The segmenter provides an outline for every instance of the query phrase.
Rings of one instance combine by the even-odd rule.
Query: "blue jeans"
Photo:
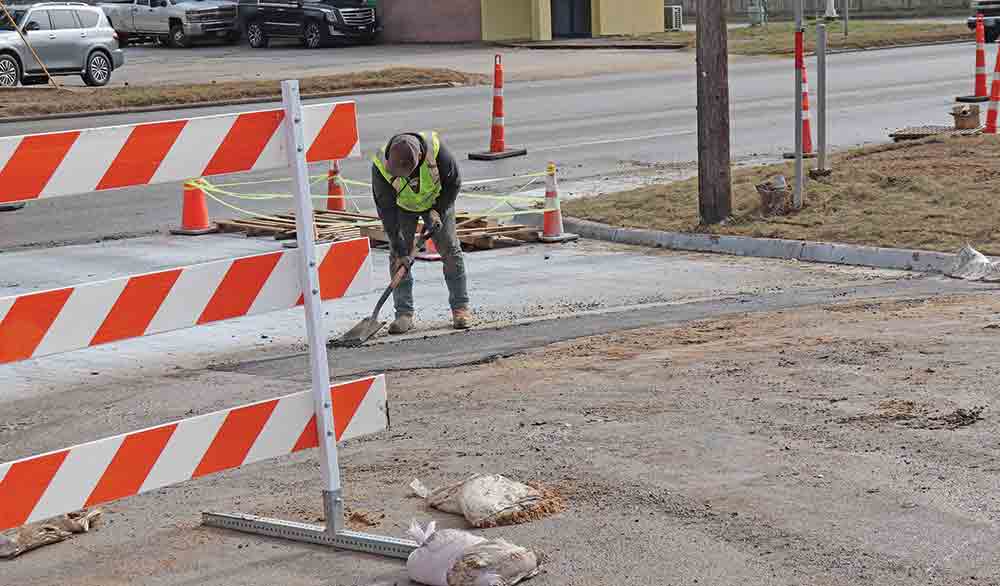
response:
[[[432,238],[443,261],[443,273],[449,292],[449,303],[452,310],[467,309],[469,304],[464,258],[456,227],[455,210],[451,208],[441,215],[442,227]],[[400,283],[393,293],[396,315],[414,315],[413,288],[412,270]],[[419,216],[415,214],[402,213],[399,217],[399,228],[405,242],[406,250],[412,250]],[[390,264],[390,279],[393,275],[396,257],[393,251]]]

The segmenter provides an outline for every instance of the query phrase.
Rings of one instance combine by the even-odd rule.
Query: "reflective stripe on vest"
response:
[[[397,192],[397,207],[412,213],[422,213],[431,209],[442,191],[440,175],[437,165],[437,159],[440,148],[439,136],[437,132],[422,132],[418,134],[423,138],[425,145],[432,144],[431,152],[426,156],[420,166],[418,191],[414,191],[412,182],[405,178],[393,178],[386,168],[386,156],[384,148],[373,158],[373,162],[383,176]]]

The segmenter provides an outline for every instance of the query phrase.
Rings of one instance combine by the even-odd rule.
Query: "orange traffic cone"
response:
[[[346,205],[345,190],[340,175],[340,166],[339,161],[333,160],[331,163],[328,173],[328,190],[327,211],[346,211]]]
[[[976,15],[976,27],[975,31],[976,41],[976,64],[974,82],[974,94],[970,96],[960,96],[955,100],[962,103],[968,103],[985,102],[989,100],[989,96],[987,92],[987,82],[984,17],[981,13]]]
[[[492,117],[490,151],[469,154],[470,160],[492,161],[507,158],[527,155],[527,149],[517,147],[507,148],[505,140],[504,78],[504,72],[501,55],[495,55],[493,110]]]
[[[543,233],[540,239],[546,243],[559,243],[578,240],[580,236],[573,234],[565,233],[561,213],[561,206],[558,191],[558,185],[556,173],[556,165],[550,162],[547,168],[546,177],[546,192],[545,196],[546,202],[543,225]]]
[[[204,191],[194,183],[186,183],[184,187],[182,218],[182,224],[180,228],[170,229],[171,233],[177,235],[202,235],[217,232],[218,228],[209,221],[206,199]]]
[[[418,260],[432,262],[441,261],[442,257],[437,249],[433,239],[428,239],[425,245],[425,250],[419,253],[414,257]]]

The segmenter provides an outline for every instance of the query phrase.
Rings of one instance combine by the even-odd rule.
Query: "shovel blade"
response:
[[[370,318],[365,318],[341,337],[333,342],[333,347],[359,347],[373,337],[385,326],[386,322],[380,321]]]

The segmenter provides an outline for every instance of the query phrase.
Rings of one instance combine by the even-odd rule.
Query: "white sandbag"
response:
[[[463,515],[473,527],[482,528],[525,522],[545,516],[561,510],[561,502],[550,502],[539,490],[499,475],[488,475],[476,474],[465,480],[432,491],[426,488],[419,480],[414,480],[410,485],[416,494],[427,500],[431,507],[447,512]]]
[[[967,244],[958,254],[955,263],[946,274],[954,278],[973,281],[991,281],[1000,280],[1000,263],[991,262],[988,258]]]
[[[539,570],[537,556],[529,550],[501,540],[492,540],[468,548],[463,555],[454,565],[447,575],[447,586],[512,586],[537,574]]]
[[[538,490],[500,475],[475,476],[465,482],[462,488],[460,499],[463,514],[473,527],[490,527],[515,523],[539,505],[543,496]]]
[[[420,545],[408,558],[406,566],[410,580],[429,586],[448,586],[448,574],[455,564],[471,547],[487,541],[486,539],[460,530],[446,530],[436,531],[435,523],[431,522],[426,528],[422,528],[414,521],[407,532]]]

